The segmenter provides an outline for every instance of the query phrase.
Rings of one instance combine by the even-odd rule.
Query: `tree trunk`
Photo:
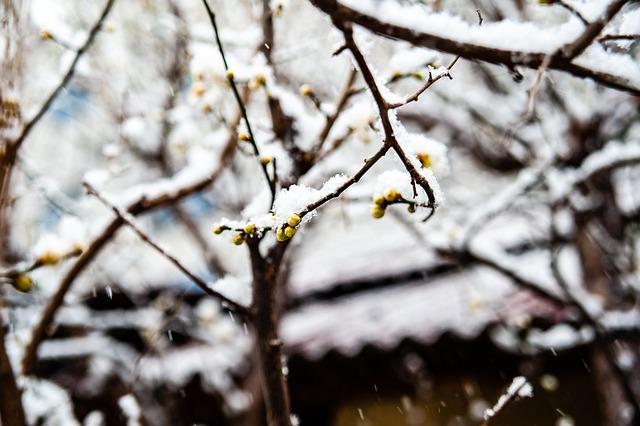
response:
[[[253,304],[255,312],[254,322],[262,382],[263,395],[269,426],[291,426],[291,413],[288,388],[284,371],[282,348],[282,343],[278,336],[278,319],[276,302],[278,270],[287,243],[279,243],[264,259],[259,250],[259,240],[248,240],[248,244],[251,256],[253,279]]]
[[[26,421],[21,399],[21,393],[17,386],[15,377],[6,351],[5,342],[5,334],[4,323],[0,316],[0,417],[2,426],[22,426],[26,425]]]

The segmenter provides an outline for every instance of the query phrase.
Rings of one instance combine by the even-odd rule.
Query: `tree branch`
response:
[[[108,0],[99,18],[90,31],[85,43],[78,49],[72,62],[62,79],[57,86],[45,101],[33,118],[30,119],[24,126],[20,135],[15,141],[16,149],[20,147],[33,128],[49,109],[51,105],[72,78],[75,72],[78,62],[93,43],[105,20],[109,14],[116,0]]]
[[[249,308],[240,304],[211,288],[205,281],[201,279],[187,268],[174,256],[156,242],[136,224],[135,219],[131,214],[123,210],[112,203],[99,191],[87,182],[82,183],[89,193],[97,197],[101,202],[112,210],[118,217],[122,221],[127,225],[144,241],[168,260],[199,287],[202,291],[209,295],[221,300],[223,305],[229,309],[247,318],[251,319],[251,313]]]
[[[344,22],[351,22],[366,28],[372,32],[379,35],[405,41],[416,46],[420,46],[460,56],[467,59],[474,59],[494,64],[504,65],[511,69],[521,66],[538,70],[548,53],[531,53],[514,50],[499,49],[481,45],[457,41],[434,34],[415,30],[382,21],[370,15],[362,13],[341,4],[334,0],[309,0],[317,7],[327,14]],[[562,55],[555,55],[549,64],[549,68],[566,72],[578,77],[591,79],[605,86],[626,92],[635,96],[640,96],[640,87],[635,86],[629,81],[619,76],[594,70],[587,67],[575,64],[570,60],[574,57]],[[579,40],[587,40],[598,28],[594,25],[588,33],[582,36],[568,52],[572,53],[580,51],[582,44]],[[615,9],[622,0],[612,3],[611,8]]]

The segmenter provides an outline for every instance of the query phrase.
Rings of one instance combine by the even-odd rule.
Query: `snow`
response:
[[[533,398],[533,388],[524,376],[516,376],[503,395],[501,395],[498,401],[494,406],[494,407],[485,411],[485,420],[488,420],[494,416],[499,412],[511,401],[515,398]]]
[[[374,289],[351,296],[346,296],[334,301],[309,303],[283,317],[280,333],[288,351],[304,355],[310,359],[318,359],[331,349],[350,357],[357,355],[365,345],[372,345],[382,349],[392,349],[402,340],[408,338],[426,344],[433,343],[445,332],[452,332],[464,338],[472,338],[500,318],[520,316],[525,313],[535,315],[546,311],[531,294],[518,294],[506,278],[487,267],[478,267],[459,274],[430,278],[410,280],[386,289]]]
[[[439,13],[429,13],[425,8],[418,5],[411,5],[399,7],[397,2],[390,0],[375,1],[347,0],[341,3],[363,13],[381,17],[387,22],[458,42],[484,46],[498,49],[528,52],[551,53],[579,36],[583,27],[580,22],[573,20],[557,26],[552,30],[529,23],[517,22],[506,20],[499,22],[485,22],[481,27],[474,23],[469,23],[457,16],[453,16],[445,12]]]
[[[141,409],[135,397],[131,394],[127,394],[119,398],[118,404],[127,421],[127,426],[137,426],[141,425],[140,421],[141,413]]]
[[[552,350],[562,350],[584,344],[592,341],[596,335],[593,329],[587,326],[577,330],[569,325],[565,324],[558,324],[546,331],[532,330],[527,337],[527,341],[532,345],[539,348],[548,348]]]
[[[275,226],[279,227],[283,226],[287,221],[290,215],[299,213],[311,204],[334,192],[348,180],[347,176],[341,174],[334,176],[324,183],[321,189],[318,190],[301,185],[293,185],[286,189],[282,189],[276,198],[274,204]],[[308,221],[316,214],[315,211],[308,214],[303,217],[303,223]]]
[[[23,387],[23,403],[29,424],[41,424],[45,426],[80,426],[74,414],[70,398],[67,392],[56,384],[50,381],[41,379],[30,378],[25,380]]]
[[[209,285],[209,287],[232,300],[244,306],[250,306],[252,303],[252,294],[251,279],[248,277],[237,277],[230,275],[224,277],[217,280]]]

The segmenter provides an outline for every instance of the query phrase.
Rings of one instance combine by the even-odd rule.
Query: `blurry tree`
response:
[[[88,382],[103,387],[122,365],[131,371],[119,378],[132,395],[119,396],[120,409],[132,424],[177,424],[181,421],[153,395],[153,356],[170,353],[173,328],[166,325],[179,321],[186,339],[203,341],[226,353],[211,368],[210,384],[221,399],[227,417],[248,425],[251,390],[237,380],[255,349],[263,400],[270,426],[293,424],[278,326],[285,296],[287,263],[313,217],[342,199],[347,214],[359,220],[402,220],[419,237],[461,266],[484,263],[570,313],[576,333],[562,336],[566,348],[591,340],[606,413],[610,425],[639,424],[640,374],[634,366],[638,352],[638,204],[636,186],[640,172],[639,63],[640,6],[634,1],[464,1],[370,0],[130,2],[107,1],[100,7],[82,2],[2,1],[0,116],[0,228],[2,273],[0,331],[0,416],[3,425],[78,423],[63,384],[39,378],[39,362],[83,354],[92,360]],[[94,320],[84,307],[102,291],[112,298],[115,286],[137,307],[134,317],[118,314]],[[119,347],[107,324],[126,324],[144,337],[141,358]],[[501,237],[483,232],[494,223],[507,224],[524,219],[527,232],[505,226]],[[529,265],[520,255],[536,251],[547,269]],[[153,291],[164,293],[148,307],[141,295]],[[199,288],[197,307],[180,301]],[[233,323],[218,313],[220,308],[243,320]],[[47,341],[65,325],[76,331]],[[108,414],[93,412],[84,419],[98,419]],[[214,224],[214,237],[204,232]]]

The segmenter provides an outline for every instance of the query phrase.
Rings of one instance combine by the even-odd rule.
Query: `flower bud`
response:
[[[243,232],[249,235],[253,235],[257,230],[257,229],[256,225],[252,223],[248,223],[245,227]]]
[[[234,236],[232,240],[234,244],[238,246],[244,243],[246,239],[246,234],[243,232],[242,232],[235,235]]]
[[[295,213],[294,213],[290,215],[289,214],[287,221],[288,225],[291,227],[295,227],[299,225],[301,221],[301,219],[299,215]]]
[[[300,94],[303,96],[311,96],[314,94],[312,89],[311,88],[308,84],[303,84],[300,88]]]
[[[431,167],[432,163],[429,154],[425,153],[422,153],[417,155],[418,160],[420,161],[421,165],[423,168],[427,168]]]
[[[393,188],[389,188],[383,195],[383,198],[388,202],[392,202],[398,200],[400,196]]]
[[[292,227],[285,227],[284,229],[284,233],[287,238],[288,239],[292,238],[296,233],[296,228]]]
[[[33,286],[33,281],[29,275],[25,274],[19,274],[16,278],[13,284],[16,289],[21,292],[29,292],[32,290]]]
[[[276,236],[278,241],[282,242],[287,240],[290,238],[286,236],[284,228],[278,228],[278,229],[276,232]]]
[[[387,202],[383,196],[376,196],[373,201],[375,202],[373,203],[379,206],[384,207],[387,205]]]
[[[386,209],[384,207],[377,204],[374,204],[371,209],[371,213],[374,218],[378,219],[383,217]]]

